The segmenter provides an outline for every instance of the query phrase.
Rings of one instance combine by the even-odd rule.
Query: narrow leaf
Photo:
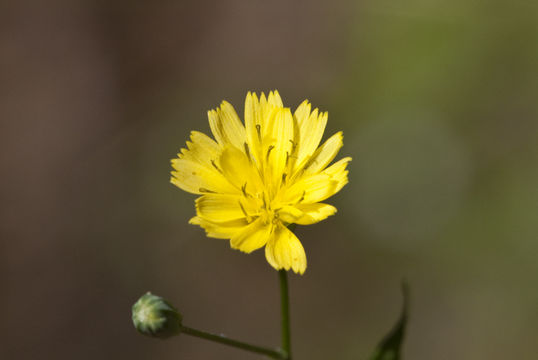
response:
[[[370,360],[401,360],[401,347],[404,337],[408,314],[409,291],[407,283],[403,281],[402,285],[403,303],[402,311],[399,320],[388,334],[383,339],[379,344],[376,349]]]

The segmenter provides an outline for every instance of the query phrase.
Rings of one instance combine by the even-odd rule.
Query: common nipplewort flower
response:
[[[311,110],[311,104],[305,99],[293,113],[284,106],[278,92],[274,91],[267,97],[262,93],[260,97],[250,91],[246,96],[243,125],[232,105],[224,100],[218,109],[208,111],[209,123],[215,140],[198,131],[193,131],[187,145],[172,162],[173,168],[171,182],[185,191],[201,195],[196,201],[196,215],[189,222],[203,227],[209,237],[229,239],[232,248],[248,253],[265,246],[265,256],[270,265],[278,270],[283,269],[303,274],[307,266],[305,251],[301,243],[288,226],[292,224],[307,225],[316,223],[336,213],[336,207],[322,202],[337,192],[348,182],[346,167],[351,158],[346,157],[329,166],[343,144],[342,132],[336,133],[319,146],[328,118],[327,112],[321,112],[317,109]]]

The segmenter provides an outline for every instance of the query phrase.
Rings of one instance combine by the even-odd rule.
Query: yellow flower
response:
[[[216,141],[202,133],[193,131],[187,145],[172,162],[173,168],[171,182],[183,190],[201,195],[196,201],[196,216],[189,221],[204,228],[208,237],[229,239],[232,248],[248,253],[265,246],[266,260],[276,269],[291,270],[302,275],[308,265],[302,244],[287,226],[291,224],[307,225],[316,223],[336,213],[336,207],[321,202],[338,192],[348,181],[346,167],[351,158],[347,157],[329,166],[344,143],[341,131],[335,134],[318,147],[324,132],[328,116],[326,112],[312,111],[310,103],[306,100],[292,114],[289,108],[285,108],[277,91],[267,97],[262,93],[259,99],[255,93],[247,93],[245,104],[245,125],[241,122],[232,105],[224,100],[219,108],[208,112],[210,127]]]

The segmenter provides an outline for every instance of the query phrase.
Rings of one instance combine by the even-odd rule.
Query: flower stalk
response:
[[[280,284],[281,302],[281,335],[282,349],[286,356],[284,359],[291,360],[291,337],[290,328],[289,305],[288,285],[287,276],[287,271],[283,270],[278,271]]]
[[[190,327],[182,326],[182,333],[192,336],[211,341],[234,347],[248,351],[260,354],[266,355],[274,359],[285,360],[289,359],[287,355],[284,351],[254,345],[232,339],[220,334],[213,334],[195,329]]]

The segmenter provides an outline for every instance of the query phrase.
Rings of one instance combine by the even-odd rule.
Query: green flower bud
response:
[[[177,335],[181,332],[182,324],[182,316],[175,308],[164,299],[148,292],[139,299],[132,307],[132,318],[134,326],[141,334],[152,337],[165,338]]]

